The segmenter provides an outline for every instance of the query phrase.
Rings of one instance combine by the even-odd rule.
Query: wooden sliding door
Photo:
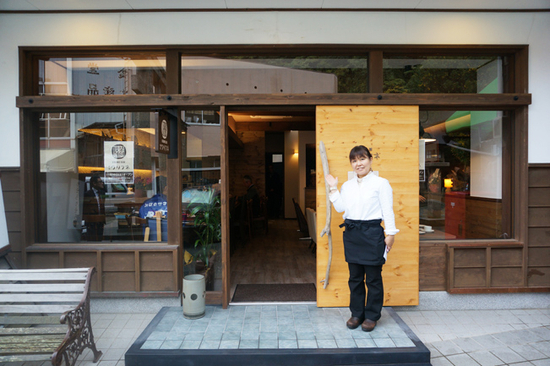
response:
[[[364,145],[372,149],[373,159],[372,169],[382,177],[388,179],[393,189],[394,209],[397,227],[400,231],[396,236],[395,244],[383,269],[385,300],[385,306],[418,305],[419,275],[419,203],[418,142],[419,138],[417,106],[318,106],[316,112],[316,143],[324,142],[327,152],[331,174],[339,178],[339,187],[348,179],[348,175],[352,170],[348,158],[350,149],[357,145]],[[343,222],[342,213],[337,213],[332,207],[332,261],[328,287],[324,289],[321,282],[325,277],[328,259],[328,240],[326,235],[320,239],[319,234],[326,224],[326,200],[324,176],[319,153],[317,149],[317,266],[317,305],[321,307],[340,307],[349,305],[348,270],[344,257],[342,230],[338,226]]]

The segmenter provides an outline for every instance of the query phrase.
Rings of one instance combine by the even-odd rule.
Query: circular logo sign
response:
[[[126,155],[126,148],[121,144],[117,144],[112,147],[112,151],[111,152],[113,157],[117,159],[121,159],[125,157]]]
[[[166,119],[163,119],[161,122],[161,134],[163,139],[166,139],[168,135],[168,124]]]

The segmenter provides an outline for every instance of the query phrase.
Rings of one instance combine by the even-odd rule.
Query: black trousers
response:
[[[352,316],[376,321],[380,320],[384,299],[384,294],[382,276],[382,265],[376,266],[365,265],[352,263],[348,263],[349,271],[350,274],[348,283],[350,290],[350,309]],[[365,283],[368,290],[368,295],[366,292]]]

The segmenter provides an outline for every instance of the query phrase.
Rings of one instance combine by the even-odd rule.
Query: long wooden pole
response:
[[[331,203],[329,198],[330,188],[328,184],[325,179],[326,199],[326,222],[325,226],[321,232],[320,235],[322,238],[326,233],[328,237],[328,244],[329,254],[325,278],[320,282],[323,283],[323,288],[326,289],[329,283],[329,279],[332,257],[332,245],[331,222],[331,216],[332,210]],[[323,170],[324,172],[324,176],[330,174],[328,160],[324,143],[321,140],[319,147]]]

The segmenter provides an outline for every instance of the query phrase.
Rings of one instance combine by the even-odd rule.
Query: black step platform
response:
[[[398,365],[421,366],[430,365],[430,351],[391,308],[384,308],[383,315],[374,331],[369,333],[357,329],[349,330],[344,326],[350,311],[340,308],[321,308],[308,304],[293,305],[260,305],[232,306],[228,309],[208,305],[205,317],[197,320],[184,319],[181,307],[166,307],[161,310],[125,354],[125,366],[156,366],[175,365],[196,366],[287,365],[291,366],[358,365]]]

